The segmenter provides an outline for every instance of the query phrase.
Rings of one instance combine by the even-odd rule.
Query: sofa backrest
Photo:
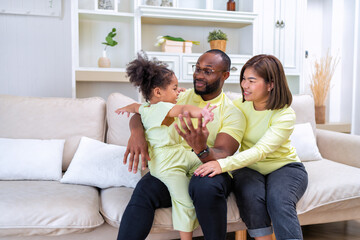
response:
[[[126,114],[122,115],[117,115],[114,111],[118,108],[125,106],[132,103],[137,102],[133,99],[118,93],[114,93],[109,96],[107,103],[107,124],[108,122],[107,138],[106,142],[111,144],[115,144],[125,146],[127,145],[127,142],[130,135],[129,124],[129,119]],[[310,122],[313,128],[315,135],[315,130],[316,126],[315,121],[315,117],[314,102],[312,96],[308,95],[293,95],[293,101],[291,106],[296,113],[296,123],[303,123]],[[226,95],[232,100],[239,98],[242,95],[240,93],[230,92],[225,92]]]
[[[65,172],[72,159],[82,136],[86,136],[97,140],[104,141],[105,127],[105,101],[100,98],[73,99],[71,98],[45,98],[23,97],[0,95],[0,138],[28,139],[66,139],[64,148],[63,161],[62,167]]]
[[[131,116],[128,118],[126,114],[122,115],[115,114],[115,110],[126,105],[137,102],[135,100],[124,95],[120,93],[113,93],[108,97],[106,106],[107,116],[107,120],[108,126],[106,143],[113,144],[124,146],[126,146],[130,135],[129,121]]]

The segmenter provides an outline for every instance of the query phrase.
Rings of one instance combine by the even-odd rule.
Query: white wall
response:
[[[360,29],[359,31],[360,25],[360,5],[359,1],[356,1],[355,9],[356,13],[355,12],[354,39],[355,44],[354,49],[354,57],[353,80],[353,85],[354,83],[353,92],[353,107],[352,126],[351,133],[353,134],[360,135]]]
[[[304,67],[304,82],[303,89],[304,93],[311,93],[309,85],[312,70],[315,59],[320,59],[320,57],[325,56],[329,49],[331,56],[338,56],[340,60],[333,77],[327,103],[327,122],[341,122],[350,123],[352,118],[353,72],[354,32],[355,0],[308,0],[304,39],[304,49],[309,51],[309,58],[305,60]]]
[[[23,15],[0,14],[0,94],[5,94],[26,96],[51,97],[72,97],[71,62],[71,3],[67,0],[62,1],[62,17],[29,16]]]

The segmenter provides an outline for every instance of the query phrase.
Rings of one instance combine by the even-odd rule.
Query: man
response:
[[[223,52],[219,50],[210,50],[199,57],[195,67],[193,77],[194,89],[190,89],[180,95],[177,104],[191,104],[202,108],[208,103],[218,106],[214,110],[214,121],[208,123],[206,127],[201,127],[202,118],[192,122],[188,114],[180,115],[175,127],[184,140],[184,146],[188,149],[194,151],[203,163],[233,155],[238,148],[245,130],[246,121],[244,116],[221,91],[225,81],[229,76],[231,62],[229,57]],[[206,239],[222,240],[226,238],[227,212],[227,198],[231,190],[231,178],[226,172],[213,178],[194,176],[190,179],[189,192],[194,204],[198,219]],[[146,238],[151,229],[154,217],[155,209],[160,208],[171,207],[171,197],[166,187],[161,181],[147,173],[138,183],[122,218],[119,230],[118,240],[142,240]],[[147,145],[139,115],[135,115],[130,121],[131,135],[124,158],[130,154],[129,161],[129,171],[137,172],[140,154],[141,156],[143,170],[146,165],[146,161],[150,160],[147,150]],[[182,127],[180,131],[178,124]]]

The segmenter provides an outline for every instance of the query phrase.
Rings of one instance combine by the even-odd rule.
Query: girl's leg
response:
[[[287,165],[267,175],[267,184],[266,188],[267,190],[267,208],[273,224],[275,233],[277,240],[299,239],[303,239],[301,227],[298,220],[296,209],[296,205],[297,203],[304,193],[307,187],[308,180],[307,173],[302,163],[296,162]]]
[[[192,240],[192,232],[184,232],[180,231],[180,236],[181,240]]]
[[[271,220],[267,210],[266,203],[266,181],[265,176],[256,171],[249,168],[242,168],[233,172],[234,190],[238,207],[240,212],[240,216],[247,226],[249,235],[254,238],[263,237],[266,237],[258,239],[271,239],[272,229],[271,224]]]
[[[173,167],[160,174],[156,175],[167,187],[170,193],[172,205],[172,214],[173,226],[175,230],[186,232],[192,232],[198,225],[195,209],[192,201],[189,195],[188,188],[189,190],[189,179],[186,175],[186,171],[185,171],[180,167]]]

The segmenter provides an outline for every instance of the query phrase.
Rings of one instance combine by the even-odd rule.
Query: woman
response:
[[[242,98],[234,101],[235,106],[242,110],[247,120],[247,128],[244,135],[239,153],[229,157],[209,162],[201,166],[195,171],[195,175],[212,177],[223,172],[232,171],[234,186],[234,190],[241,216],[247,226],[249,234],[257,240],[271,240],[272,229],[271,224],[272,223],[277,240],[290,239],[303,239],[301,230],[296,211],[296,204],[306,190],[308,180],[306,170],[296,154],[295,148],[291,146],[289,138],[294,128],[295,120],[295,113],[291,107],[292,97],[286,79],[282,65],[278,59],[269,55],[258,55],[249,60],[242,69],[240,77],[240,84],[242,92]]]

